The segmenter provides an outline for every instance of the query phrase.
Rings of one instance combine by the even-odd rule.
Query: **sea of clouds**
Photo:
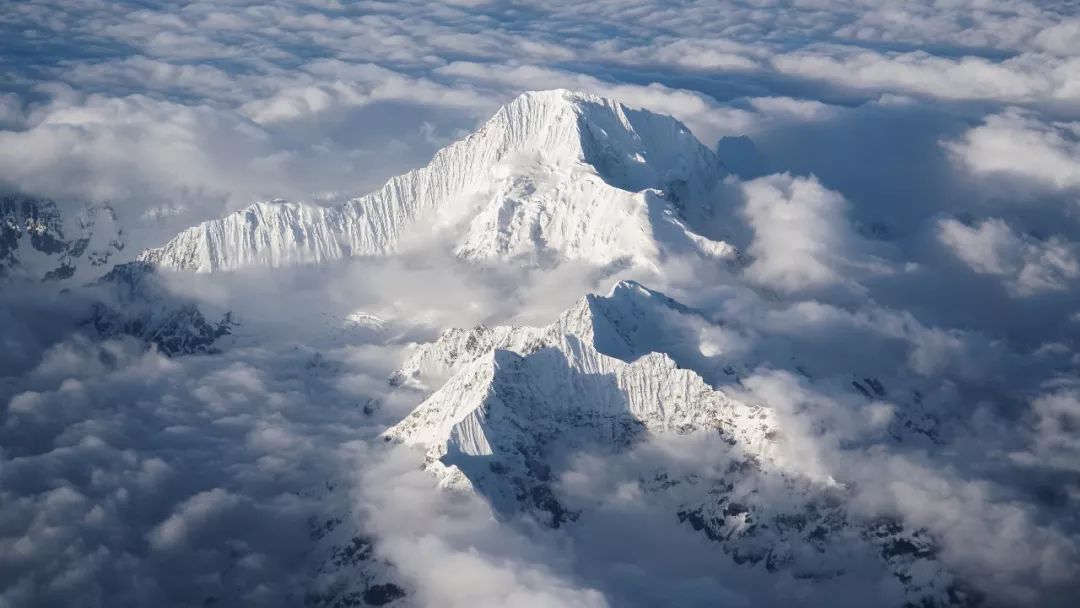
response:
[[[1074,605],[1080,593],[1080,14],[1076,1],[662,0],[175,2],[35,1],[5,4],[0,14],[0,188],[55,199],[61,206],[108,201],[123,218],[132,249],[161,244],[180,229],[269,198],[326,204],[365,193],[471,131],[521,91],[562,87],[613,97],[629,105],[675,116],[718,153],[735,175],[724,185],[724,230],[747,257],[734,271],[675,259],[649,285],[707,313],[716,322],[693,328],[697,350],[724,353],[751,369],[734,392],[776,409],[800,475],[841,479],[855,487],[854,507],[868,514],[891,513],[939,538],[945,563],[1001,605]],[[613,280],[570,265],[555,271],[475,268],[452,261],[438,242],[426,251],[387,261],[176,280],[171,288],[212,311],[235,310],[243,321],[220,354],[169,358],[131,338],[98,339],[80,324],[89,303],[46,286],[0,284],[0,606],[301,605],[318,578],[309,521],[334,508],[349,513],[419,604],[448,606],[867,605],[875,589],[772,589],[770,579],[747,574],[632,488],[641,470],[695,461],[697,446],[659,439],[623,455],[581,455],[562,472],[561,493],[597,504],[592,525],[554,533],[527,521],[498,521],[481,499],[441,493],[410,451],[384,446],[376,436],[419,402],[386,384],[411,342],[429,340],[449,326],[548,322],[587,291],[606,292]],[[950,423],[942,445],[896,446],[881,433],[899,403],[887,398],[869,405],[850,390],[855,375],[886,378],[892,395],[913,391]],[[360,310],[381,323],[341,330],[341,319]]]

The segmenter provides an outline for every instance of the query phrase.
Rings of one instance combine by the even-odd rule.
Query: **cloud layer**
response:
[[[1071,3],[1011,0],[750,2],[613,0],[335,2],[116,2],[35,0],[5,6],[0,22],[0,190],[54,198],[65,210],[108,201],[122,218],[131,256],[188,226],[267,198],[323,204],[366,193],[469,132],[520,91],[558,87],[583,90],[677,117],[722,156],[733,173],[716,195],[713,231],[739,246],[744,258],[729,267],[673,258],[651,283],[706,313],[679,347],[736,370],[707,380],[775,409],[789,430],[787,447],[810,479],[843,479],[867,516],[888,513],[936,534],[948,563],[1003,604],[1070,605],[1077,595],[1079,478],[1080,202],[1080,19]],[[336,517],[378,543],[387,579],[407,584],[417,604],[579,606],[654,604],[668,600],[740,606],[815,600],[814,588],[790,580],[777,591],[681,526],[654,523],[666,507],[643,499],[636,476],[652,465],[693,467],[700,445],[658,440],[621,455],[575,454],[558,477],[561,496],[593,505],[592,525],[554,533],[527,521],[499,521],[481,499],[444,494],[419,470],[413,453],[382,448],[376,434],[415,407],[420,396],[391,392],[385,381],[405,348],[453,325],[547,322],[588,290],[607,291],[613,278],[570,266],[553,271],[471,267],[448,261],[437,244],[408,258],[275,274],[254,272],[221,279],[176,278],[170,287],[212,310],[236,310],[243,321],[223,354],[170,359],[130,339],[100,340],[79,324],[88,305],[80,293],[57,295],[49,285],[0,291],[0,605],[297,605],[308,594],[329,549],[312,541],[311,521]],[[629,550],[630,535],[681,556],[677,568]],[[934,436],[917,445],[890,444],[890,429],[908,422]],[[887,394],[867,398],[852,385],[885,378]]]

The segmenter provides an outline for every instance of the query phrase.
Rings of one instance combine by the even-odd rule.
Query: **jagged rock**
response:
[[[195,304],[181,299],[164,289],[153,267],[140,261],[116,266],[96,284],[103,299],[94,305],[92,314],[88,322],[100,336],[130,335],[153,344],[163,353],[170,356],[175,355],[216,352],[216,342],[229,334],[234,323],[231,313],[226,313],[218,323],[210,323]]]
[[[0,198],[0,277],[52,281],[65,281],[74,277],[84,280],[96,279],[104,273],[104,266],[124,250],[124,236],[117,220],[116,212],[108,205],[93,205],[73,206],[73,211],[65,215],[54,201],[24,196],[7,195]]]

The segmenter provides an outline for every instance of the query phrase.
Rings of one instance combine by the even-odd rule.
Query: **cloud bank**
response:
[[[801,476],[849,483],[852,503],[868,516],[891,515],[934,535],[948,564],[984,593],[989,605],[1072,605],[1077,597],[1080,403],[1076,383],[1080,329],[1080,21],[1071,3],[1010,0],[754,2],[545,1],[174,3],[34,0],[6,6],[0,19],[0,190],[53,198],[68,213],[87,203],[110,203],[123,221],[130,257],[200,221],[275,197],[324,205],[366,193],[479,126],[495,109],[522,91],[566,86],[680,118],[733,172],[717,193],[711,231],[741,247],[740,261],[724,266],[674,258],[650,282],[704,314],[671,348],[694,354],[706,381],[773,408],[788,428],[786,447]],[[593,509],[575,530],[552,531],[527,520],[501,520],[481,498],[443,493],[408,451],[387,449],[376,436],[418,404],[421,395],[392,391],[385,381],[410,347],[453,325],[547,323],[588,290],[605,292],[616,277],[570,266],[547,272],[459,265],[435,244],[408,257],[286,272],[169,280],[171,289],[214,311],[235,310],[241,320],[227,348],[217,355],[169,358],[130,338],[101,339],[82,324],[89,301],[44,284],[0,291],[0,606],[297,605],[335,588],[336,564],[353,539],[376,539],[363,590],[409,588],[414,604],[575,606],[819,604],[830,588],[740,568],[684,525],[657,522],[667,510],[641,490],[643,472],[663,466],[716,477],[708,446],[658,438],[624,454],[570,454],[555,483],[561,498]],[[633,550],[636,543],[683,556],[670,564]],[[896,429],[918,429],[924,440],[897,445]],[[882,591],[849,587],[854,606]]]

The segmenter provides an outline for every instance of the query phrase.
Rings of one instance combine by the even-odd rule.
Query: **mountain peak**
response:
[[[612,100],[583,92],[560,88],[544,90],[526,91],[520,94],[512,100],[502,106],[501,110],[509,110],[517,106],[534,106],[541,105],[550,107],[554,109],[560,108],[568,110],[573,110],[587,104],[605,105],[616,104]]]
[[[701,373],[679,363],[697,330],[679,337],[676,323],[661,325],[686,308],[634,281],[621,281],[605,296],[588,296],[547,328],[479,328],[448,333],[411,362],[439,360],[448,376],[442,383],[415,365],[423,388],[434,388],[408,416],[382,434],[384,439],[418,447],[425,453],[424,468],[436,476],[441,487],[477,493],[503,518],[528,517],[551,528],[593,524],[608,513],[589,493],[570,489],[581,462],[604,463],[591,471],[618,471],[631,480],[634,504],[651,496],[684,528],[717,545],[739,565],[818,585],[863,581],[870,575],[901,584],[886,589],[897,600],[887,605],[967,606],[965,587],[939,556],[937,540],[927,531],[895,518],[872,517],[848,505],[849,490],[834,482],[825,483],[795,467],[787,425],[799,420],[740,398],[740,392],[710,385]],[[711,463],[706,475],[679,462],[695,454]],[[610,350],[607,339],[625,340],[621,346],[640,349],[634,357]],[[653,437],[664,440],[640,451]],[[630,457],[607,460],[622,453]]]
[[[504,136],[508,147],[523,152],[539,151],[550,157],[568,160],[578,160],[592,166],[605,181],[623,190],[636,191],[652,188],[668,191],[698,181],[713,182],[724,173],[717,157],[696,138],[685,125],[673,117],[639,109],[632,109],[613,99],[562,89],[525,92],[501,108],[479,133]]]
[[[562,88],[553,88],[555,89],[536,90],[523,92],[513,101],[509,105],[525,99],[534,99],[542,102],[558,104],[561,103],[572,105],[583,102],[600,103],[612,103],[609,99],[583,92]]]
[[[625,280],[617,283],[606,295],[587,294],[558,316],[551,324],[541,327],[520,326],[476,327],[471,329],[455,328],[447,330],[434,342],[419,346],[390,379],[393,384],[409,384],[419,389],[441,380],[464,364],[472,362],[489,352],[501,350],[529,353],[561,342],[565,336],[572,336],[606,357],[630,363],[653,351],[664,350],[679,366],[694,369],[699,367],[695,358],[697,341],[686,317],[700,318],[700,313],[657,291],[650,289],[635,281]]]
[[[617,281],[608,292],[607,299],[614,299],[628,297],[650,297],[656,295],[663,295],[646,287],[638,281],[631,279],[625,279]]]
[[[330,207],[290,203],[261,203],[225,217],[188,229],[162,247],[144,252],[141,259],[169,269],[207,271],[320,262],[356,256],[385,255],[411,247],[431,246],[430,226],[449,234],[456,256],[468,260],[521,259],[541,266],[573,259],[601,266],[634,265],[654,269],[668,252],[697,252],[713,258],[731,258],[733,248],[695,234],[692,227],[712,213],[712,191],[725,171],[714,153],[698,141],[683,124],[672,117],[629,108],[614,100],[563,90],[525,93],[506,105],[473,134],[439,151],[427,166],[393,178],[377,192]]]

